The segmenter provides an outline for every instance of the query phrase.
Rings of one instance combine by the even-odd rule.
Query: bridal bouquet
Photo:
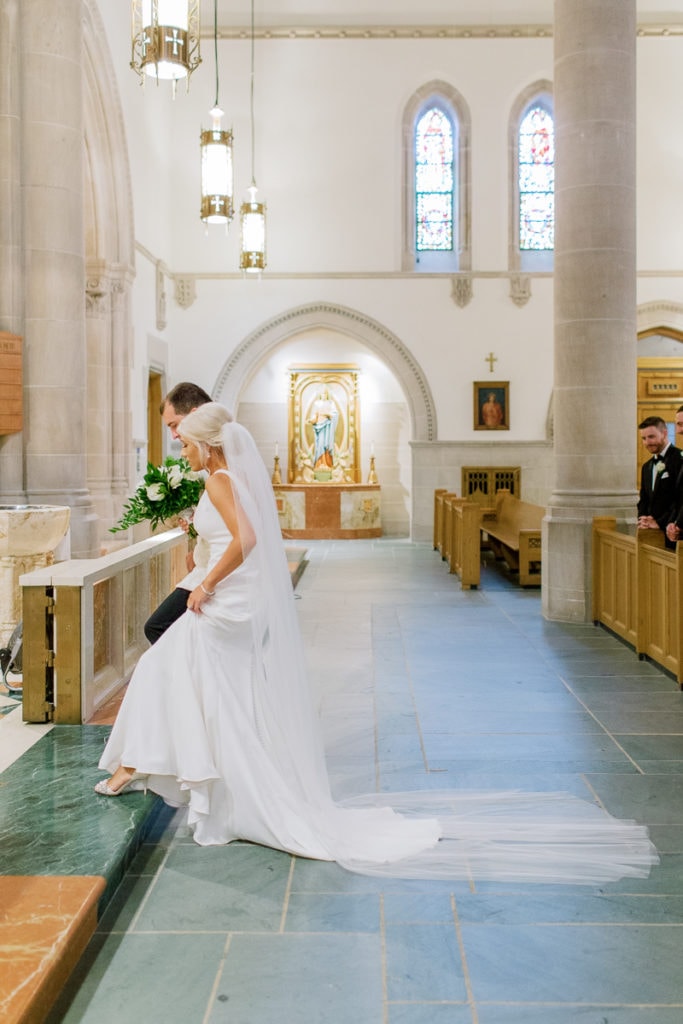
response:
[[[191,522],[187,534],[195,539],[197,534],[191,520],[196,505],[204,488],[204,481],[200,474],[191,471],[189,464],[185,458],[176,459],[169,456],[160,467],[155,467],[149,462],[146,474],[133,495],[124,506],[121,517],[114,527],[110,527],[110,532],[122,531],[147,519],[153,528],[159,523],[178,516]]]

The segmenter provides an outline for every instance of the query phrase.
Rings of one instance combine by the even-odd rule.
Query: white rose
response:
[[[180,486],[183,480],[183,473],[181,467],[177,465],[172,465],[168,470],[168,478],[170,486],[175,489]]]
[[[146,487],[147,495],[150,501],[158,501],[162,499],[163,495],[163,489],[160,483],[154,483]]]

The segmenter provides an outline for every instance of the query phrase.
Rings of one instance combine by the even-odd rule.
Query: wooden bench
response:
[[[444,502],[444,551],[442,555],[448,562],[450,572],[459,576],[463,590],[479,586],[481,558],[480,549],[480,522],[482,513],[479,505],[455,496],[448,496]]]
[[[519,500],[506,490],[500,490],[496,496],[495,514],[483,512],[480,528],[482,538],[485,533],[489,546],[497,558],[504,560],[510,569],[519,574],[519,582],[521,586],[532,586],[541,584],[541,530],[545,509]]]
[[[433,545],[434,549],[439,551],[443,559],[446,560],[446,501],[457,496],[455,492],[450,491],[445,488],[441,488],[434,491],[434,516]]]

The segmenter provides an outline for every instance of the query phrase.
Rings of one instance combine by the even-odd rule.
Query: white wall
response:
[[[160,336],[168,347],[168,384],[191,378],[212,391],[228,359],[250,334],[287,310],[320,301],[337,304],[374,319],[399,340],[424,373],[435,405],[439,451],[433,466],[421,456],[418,475],[407,481],[409,424],[386,472],[409,491],[419,485],[422,518],[430,489],[463,463],[505,463],[531,446],[544,452],[542,478],[534,477],[531,500],[544,501],[552,486],[548,423],[553,383],[553,279],[532,276],[530,301],[520,309],[510,300],[507,258],[509,217],[508,121],[515,100],[533,82],[554,77],[552,38],[379,40],[277,39],[256,41],[256,176],[268,206],[268,269],[262,280],[246,280],[237,274],[240,225],[206,230],[199,220],[199,133],[215,95],[212,44],[203,40],[204,63],[173,102],[168,85],[139,87],[129,67],[129,4],[102,3],[125,115],[134,191],[136,239],[175,274],[196,276],[196,302],[186,311],[174,304],[172,281],[168,282],[168,325],[162,333],[155,328],[153,279],[140,256],[135,300],[136,360],[144,361],[151,337]],[[464,97],[471,114],[471,213],[473,298],[464,309],[453,302],[450,277],[401,274],[402,115],[414,91],[436,78],[448,82]],[[638,302],[683,301],[683,137],[677,127],[683,122],[683,37],[638,39]],[[249,129],[249,40],[219,41],[220,100],[234,131],[238,204],[251,177]],[[272,394],[283,362],[306,347],[291,343],[271,355],[272,366],[258,367],[240,401],[265,443],[285,405]],[[486,379],[510,382],[510,431],[484,437],[473,429],[472,382]],[[136,368],[133,401],[140,430],[145,398]],[[359,353],[359,340],[349,336],[346,362]],[[492,374],[484,358],[491,351],[497,360]],[[397,417],[405,405],[392,399]]]

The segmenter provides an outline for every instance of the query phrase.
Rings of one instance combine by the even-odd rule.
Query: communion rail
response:
[[[593,598],[592,615],[594,622],[605,626],[632,646],[640,657],[647,657],[674,675],[683,690],[683,631],[681,620],[683,609],[683,543],[677,545],[675,551],[665,549],[663,533],[653,530],[639,530],[634,537],[617,531],[615,518],[597,516],[593,521]]]
[[[148,645],[142,628],[147,618],[186,573],[187,536],[181,529],[166,531],[102,557],[59,562],[22,576],[23,620],[23,719],[27,722],[54,722],[58,724],[79,724],[90,720],[95,712],[127,682],[139,658]]]

